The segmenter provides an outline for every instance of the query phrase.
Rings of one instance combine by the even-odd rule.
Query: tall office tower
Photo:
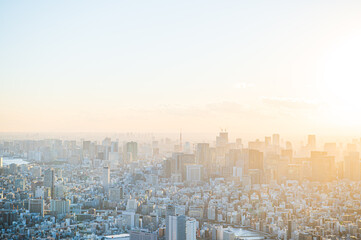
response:
[[[89,141],[83,141],[83,150],[84,152],[89,153],[90,149],[90,146],[91,142]]]
[[[197,228],[197,223],[195,219],[188,219],[186,222],[186,240],[196,240]]]
[[[110,151],[113,152],[118,152],[119,150],[119,146],[118,141],[112,141],[111,144],[110,149],[111,147]]]
[[[171,169],[172,161],[171,163],[172,159],[170,158],[168,158],[164,160],[163,163],[164,177],[169,178],[171,177],[171,173],[172,167]]]
[[[168,216],[166,219],[166,240],[185,240],[186,238],[186,217],[183,215],[179,215],[181,216]]]
[[[312,172],[311,179],[312,181],[323,182],[328,182],[332,181],[336,179],[336,174],[335,157],[333,156],[329,156],[328,157],[327,152],[313,151],[312,150],[310,159]]]
[[[344,165],[345,166],[344,175],[345,178],[354,181],[359,181],[361,180],[360,165],[360,154],[357,152],[349,152],[347,156],[345,156],[345,160]]]
[[[50,208],[51,212],[52,212],[57,215],[65,215],[69,213],[70,211],[70,200],[66,199],[67,200],[54,200],[52,199],[50,203]]]
[[[279,146],[280,144],[280,135],[278,134],[273,134],[272,137],[272,144],[275,146]]]
[[[220,131],[219,136],[216,137],[216,144],[217,148],[219,146],[226,146],[228,143],[228,132],[224,131],[226,132],[221,132]]]
[[[211,164],[209,163],[210,157],[210,153],[209,144],[207,143],[199,143],[197,144],[196,155],[196,163],[200,164],[204,166],[208,164]]]
[[[263,152],[261,152],[257,150],[249,149],[249,169],[258,169],[263,171],[264,169],[264,161]]]
[[[102,183],[104,188],[107,189],[109,188],[110,180],[110,169],[107,165],[106,167],[103,167],[102,179]]]
[[[42,199],[29,199],[28,204],[28,209],[30,213],[38,213],[42,216],[44,216],[44,200]]]
[[[54,169],[50,168],[44,172],[44,185],[45,187],[49,187],[51,191],[51,198],[54,199],[55,195],[55,188],[54,190],[55,184],[55,173]]]
[[[182,161],[181,163],[182,159],[178,157],[183,154],[182,153],[176,152],[175,151],[172,155],[172,158],[170,159],[171,163],[171,174],[181,174],[182,168]]]
[[[4,158],[0,157],[0,168],[4,167],[3,166],[3,159]]]
[[[225,166],[226,161],[226,154],[228,150],[228,133],[226,132],[221,132],[220,131],[219,136],[216,137],[216,162],[218,166],[223,167]]]
[[[316,136],[314,135],[308,135],[308,142],[307,147],[310,149],[308,150],[315,151],[316,149]]]
[[[137,161],[138,157],[138,146],[137,142],[133,142],[133,141],[131,142],[127,142],[125,146],[125,151],[126,157],[128,161]],[[130,157],[131,155],[131,159]]]

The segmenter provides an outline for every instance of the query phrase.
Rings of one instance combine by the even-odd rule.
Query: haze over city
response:
[[[361,239],[361,29],[361,1],[308,0],[300,1],[261,0],[243,1],[162,1],[94,0],[40,1],[0,1],[0,239],[144,240],[348,240]]]

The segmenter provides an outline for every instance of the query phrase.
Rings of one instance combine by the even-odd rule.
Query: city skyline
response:
[[[105,0],[21,1],[0,1],[0,239],[151,240],[361,240],[361,0],[310,0],[299,1],[271,0],[218,1],[212,0],[156,1]]]

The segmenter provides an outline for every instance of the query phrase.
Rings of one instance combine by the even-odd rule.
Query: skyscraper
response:
[[[102,179],[102,183],[104,188],[107,189],[109,188],[110,180],[110,168],[107,166],[106,165],[103,169]]]
[[[179,215],[181,216],[167,216],[166,221],[166,240],[186,240],[186,217],[183,215]]]
[[[125,152],[124,150],[125,156],[128,162],[131,161],[137,161],[138,157],[138,146],[137,142],[133,142],[127,142],[125,146]]]
[[[186,222],[186,240],[196,240],[197,227],[197,223],[195,219],[188,219]]]
[[[60,214],[65,215],[70,212],[70,200],[66,199],[67,200],[54,200],[52,199],[50,203],[50,209],[53,213],[58,215]]]
[[[353,181],[357,181],[361,180],[360,163],[360,154],[357,152],[349,152],[347,156],[345,156],[345,169],[344,176],[345,178]]]
[[[42,199],[30,199],[28,203],[28,208],[30,213],[38,213],[42,216],[44,216],[44,200]]]
[[[209,154],[209,144],[207,143],[199,143],[197,144],[196,157],[196,162],[204,166],[210,160],[209,157],[210,157]]]
[[[312,181],[323,182],[329,182],[336,179],[336,174],[335,157],[327,155],[327,152],[312,151],[311,154],[311,159],[310,157],[312,172],[311,179]]]
[[[55,173],[54,169],[50,168],[46,170],[44,174],[44,185],[45,187],[49,187],[51,190],[51,198],[54,199],[55,189],[54,190],[55,184]]]

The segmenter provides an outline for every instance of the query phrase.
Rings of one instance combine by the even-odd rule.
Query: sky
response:
[[[0,132],[177,132],[181,129],[185,132],[217,132],[222,129],[241,134],[270,134],[276,132],[287,135],[304,134],[358,135],[361,130],[361,67],[361,1],[177,1],[0,1]]]

